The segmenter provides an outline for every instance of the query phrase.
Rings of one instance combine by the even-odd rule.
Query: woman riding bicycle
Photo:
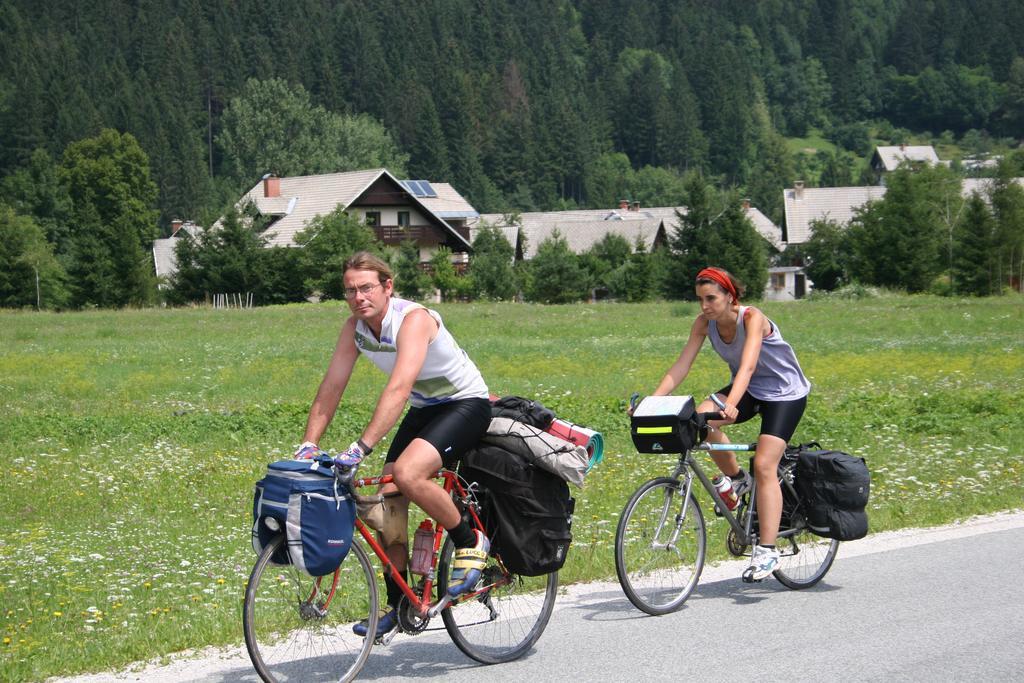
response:
[[[728,364],[732,375],[732,382],[715,393],[725,406],[719,411],[724,419],[709,422],[708,440],[717,443],[729,443],[721,427],[745,422],[758,413],[762,418],[753,467],[757,483],[756,491],[760,533],[758,546],[753,549],[751,566],[743,574],[749,579],[760,580],[770,575],[778,566],[779,556],[775,546],[782,510],[782,495],[777,476],[777,468],[787,445],[805,410],[810,384],[802,371],[791,346],[784,341],[778,327],[758,309],[738,304],[744,288],[734,276],[722,269],[710,267],[698,272],[695,291],[702,310],[692,325],[688,340],[678,358],[668,370],[653,394],[668,395],[686,379],[705,338],[709,338],[714,349]],[[734,491],[740,496],[750,488],[750,475],[740,468],[732,451],[716,451],[711,454],[719,469],[733,480]],[[711,412],[717,408],[710,399],[698,405],[697,412]]]
[[[354,468],[394,426],[408,401],[412,406],[402,421],[386,456],[383,473],[393,475],[395,483],[382,488],[389,510],[380,539],[396,569],[407,579],[408,549],[407,519],[409,498],[447,530],[456,547],[449,593],[456,596],[474,585],[486,563],[489,540],[463,520],[451,497],[431,479],[442,466],[450,468],[484,435],[491,418],[488,388],[476,366],[445,328],[439,315],[419,304],[393,296],[393,276],[386,262],[367,252],[357,252],[344,263],[344,294],[352,314],[342,327],[334,353],[309,412],[303,443],[296,452],[296,458],[311,457],[319,451],[317,444],[333,418],[360,353],[389,376],[370,421],[357,440],[334,460]],[[389,611],[379,619],[376,637],[395,629],[397,622],[396,608],[403,595],[399,586],[386,574]],[[356,624],[353,631],[365,636],[366,624]]]

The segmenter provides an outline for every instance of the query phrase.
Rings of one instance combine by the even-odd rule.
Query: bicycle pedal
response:
[[[393,629],[385,633],[379,637],[375,639],[375,644],[381,646],[387,646],[398,632],[399,632],[399,628],[397,626]]]
[[[761,578],[761,579],[754,578],[753,568],[751,567],[744,571],[741,576],[743,583],[760,583],[765,579]]]

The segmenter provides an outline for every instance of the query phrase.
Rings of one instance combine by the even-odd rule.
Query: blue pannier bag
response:
[[[354,498],[345,487],[336,483],[330,458],[309,460],[284,460],[268,465],[266,476],[256,483],[254,494],[252,540],[254,550],[259,554],[275,535],[284,530],[287,542],[285,547],[274,554],[270,561],[280,565],[291,564],[311,576],[322,576],[334,572],[341,564],[350,550],[356,516]]]

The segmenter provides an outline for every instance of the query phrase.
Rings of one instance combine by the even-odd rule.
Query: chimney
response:
[[[264,194],[265,198],[280,197],[280,178],[272,174],[268,174],[263,177]]]
[[[182,219],[175,218],[171,220],[171,235],[173,238],[182,227],[183,223]]]
[[[748,198],[743,198],[741,203],[742,207],[743,210],[746,211],[750,209],[750,199]]]
[[[640,202],[638,201],[634,201],[630,209],[631,211],[638,212],[640,209]]]
[[[619,209],[622,210],[628,210],[629,206],[629,200],[625,199],[620,199],[619,202]]]
[[[803,200],[804,181],[798,180],[794,182],[794,198],[797,200]]]

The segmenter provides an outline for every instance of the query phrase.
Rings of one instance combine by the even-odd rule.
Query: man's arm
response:
[[[424,364],[429,344],[436,335],[439,326],[426,310],[420,309],[409,313],[402,324],[396,341],[397,355],[395,367],[380,397],[370,422],[361,435],[361,441],[373,448],[392,428],[397,422],[410,395],[415,382]]]
[[[355,317],[350,317],[343,326],[327,370],[310,409],[303,441],[317,444],[332,420],[351,375],[358,356],[358,350],[355,344]]]

